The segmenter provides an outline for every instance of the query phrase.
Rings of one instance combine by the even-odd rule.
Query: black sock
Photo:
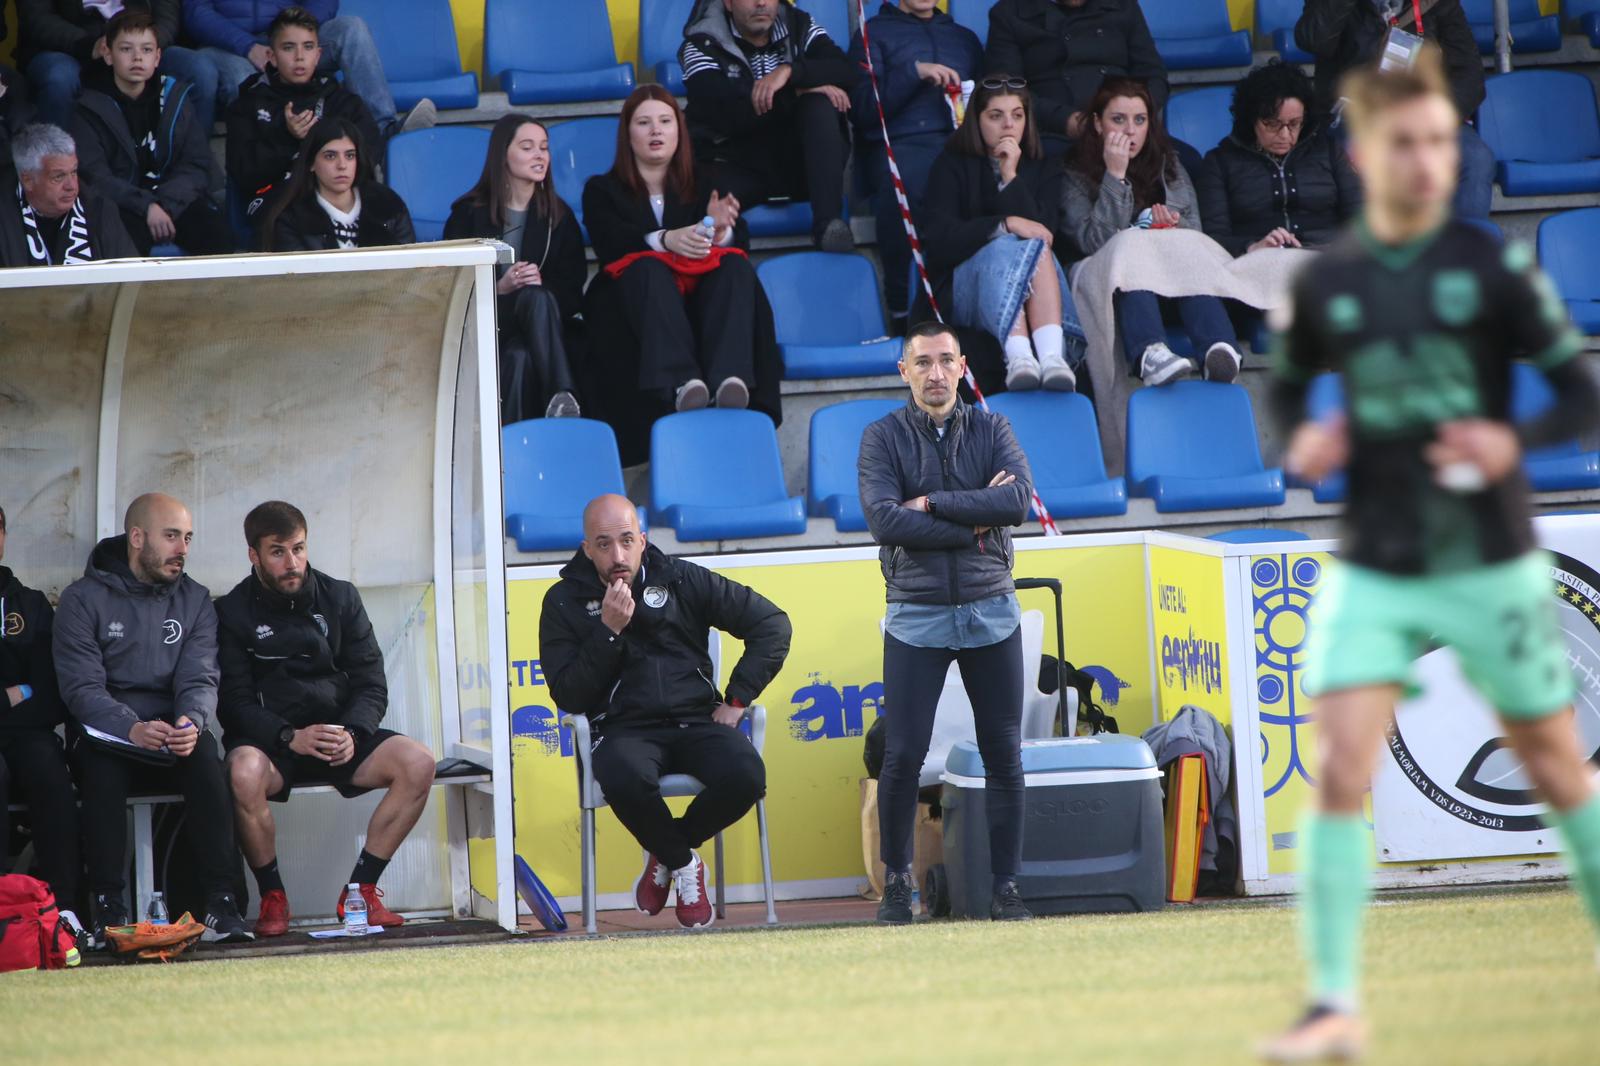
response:
[[[278,861],[274,858],[264,865],[259,867],[250,867],[258,885],[259,893],[263,896],[269,892],[284,890],[284,885],[279,872]]]
[[[360,884],[375,884],[386,868],[390,860],[377,857],[362,849],[348,882]]]
[[[994,894],[998,894],[1008,886],[1013,885],[1016,879],[1014,875],[994,875],[992,890]]]

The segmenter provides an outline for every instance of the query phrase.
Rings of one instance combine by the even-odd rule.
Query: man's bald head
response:
[[[183,575],[193,531],[192,519],[189,511],[181,501],[163,493],[150,493],[139,496],[131,503],[125,515],[124,527],[128,543],[128,563],[134,574],[139,580],[152,584],[173,584]]]
[[[646,543],[645,535],[641,532],[637,510],[627,498],[616,494],[607,494],[595,498],[586,506],[583,517],[584,535],[582,550],[595,566],[602,585],[610,585],[618,581],[631,585],[639,569]]]

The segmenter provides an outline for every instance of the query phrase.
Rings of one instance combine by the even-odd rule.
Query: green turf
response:
[[[1279,906],[1168,910],[1157,915],[1052,919],[1010,926],[947,922],[902,929],[849,927],[551,942],[119,967],[0,976],[0,1063],[439,1063],[448,1066],[579,1063],[807,1063],[1058,1063],[1199,1066],[1248,1062],[1253,1039],[1287,1019],[1298,1005],[1292,912]],[[1593,940],[1576,901],[1564,892],[1540,891],[1387,902],[1374,909],[1370,929],[1368,998],[1379,1038],[1372,1061],[1439,1064],[1592,1064],[1600,1061],[1600,989]]]

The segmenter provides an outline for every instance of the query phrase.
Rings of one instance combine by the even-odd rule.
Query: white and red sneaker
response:
[[[710,927],[714,919],[713,908],[706,889],[704,865],[697,855],[692,854],[690,863],[681,869],[672,871],[672,878],[676,894],[676,916],[681,926],[690,929]]]
[[[635,885],[635,899],[637,909],[642,913],[652,916],[658,915],[664,908],[670,895],[672,882],[670,870],[655,856],[647,853],[644,868]]]

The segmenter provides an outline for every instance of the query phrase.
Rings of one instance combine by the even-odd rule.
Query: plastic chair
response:
[[[1229,109],[1232,101],[1233,89],[1227,86],[1212,86],[1174,94],[1168,99],[1165,120],[1170,136],[1189,144],[1203,155],[1218,145],[1233,130],[1233,119]]]
[[[1584,74],[1563,71],[1523,70],[1487,78],[1485,99],[1478,113],[1478,129],[1497,159],[1497,180],[1508,197],[1600,191],[1600,115],[1594,86]]]
[[[1585,448],[1577,439],[1527,452],[1524,456],[1524,468],[1532,488],[1538,491],[1556,491],[1600,488],[1600,451]],[[1512,367],[1511,417],[1516,424],[1531,421],[1554,404],[1555,394],[1545,376],[1531,364],[1519,362]]]
[[[852,37],[852,15],[855,0],[795,0],[795,6],[810,15],[815,22],[821,25],[830,38],[842,49],[848,51]],[[869,4],[869,11],[876,10]]]
[[[775,427],[768,416],[751,410],[710,409],[667,415],[652,426],[651,461],[651,514],[655,522],[675,529],[679,541],[714,540],[799,534],[806,530],[804,499],[787,495]]]
[[[1264,527],[1246,527],[1220,531],[1205,538],[1222,543],[1251,544],[1304,541],[1310,539],[1306,533],[1293,530]]]
[[[801,252],[768,259],[757,267],[757,274],[770,302],[788,379],[812,379],[893,374],[902,349],[901,341],[888,337],[875,274],[870,262],[861,255]]]
[[[511,104],[619,100],[630,94],[635,85],[633,64],[617,62],[609,13],[604,0],[487,0],[485,11],[485,73],[497,77]]]
[[[1314,57],[1295,44],[1294,29],[1303,11],[1304,0],[1256,0],[1257,31],[1262,37],[1270,39],[1284,61],[1292,63],[1314,63]]]
[[[582,511],[594,497],[607,493],[625,495],[622,470],[614,433],[606,423],[583,418],[537,419],[509,424],[502,428],[502,462],[504,489],[505,531],[523,552],[575,549],[583,538]],[[640,526],[646,529],[646,516],[641,508]]]
[[[1285,501],[1282,469],[1263,467],[1255,419],[1247,390],[1236,386],[1194,381],[1184,381],[1153,388],[1141,388],[1132,395],[1128,405],[1126,468],[1131,493],[1152,498],[1159,512],[1277,506]]]
[[[591,754],[591,724],[585,715],[561,713],[558,717],[559,727],[571,731],[579,773],[581,895],[584,926],[588,934],[597,932],[596,811],[608,804],[593,776]],[[777,925],[777,919],[765,800],[764,795],[755,805],[767,925]],[[700,780],[688,774],[668,774],[659,779],[660,794],[666,798],[696,796],[705,789]],[[723,833],[714,838],[715,913],[718,919],[726,917],[725,870]],[[749,738],[758,755],[764,752],[766,710],[757,703],[748,709]],[[720,632],[711,630],[709,641],[714,676],[721,677]]]
[[[1498,224],[1487,218],[1475,217],[1461,217],[1460,220],[1476,227],[1493,238],[1497,244],[1504,245],[1505,241],[1504,232]]]
[[[1308,390],[1306,402],[1306,418],[1314,420],[1323,420],[1344,408],[1344,396],[1341,377],[1336,373],[1329,372],[1320,374],[1313,379]],[[1347,476],[1343,469],[1330,474],[1321,482],[1313,484],[1291,476],[1288,481],[1298,487],[1311,488],[1315,502],[1322,503],[1339,503],[1344,501],[1347,495]]]
[[[1573,21],[1577,30],[1587,35],[1594,47],[1600,47],[1600,0],[1563,0],[1562,11],[1564,16]]]
[[[477,108],[480,99],[476,73],[462,71],[455,26],[449,0],[343,0],[339,14],[361,17],[367,25],[376,44],[397,107],[404,112],[426,96],[442,109]]]
[[[481,174],[488,149],[490,130],[456,125],[400,133],[389,140],[385,173],[390,187],[404,200],[410,211],[418,241],[440,240],[452,203],[475,184]]]
[[[1561,45],[1560,16],[1542,16],[1539,0],[1509,0],[1510,28],[1513,52],[1521,54],[1560,51]],[[1461,7],[1466,15],[1481,54],[1492,55],[1495,47],[1494,30],[1494,0],[1461,0]]]
[[[809,427],[807,504],[809,514],[818,517],[832,517],[839,532],[860,532],[869,529],[859,495],[857,467],[862,436],[867,426],[899,408],[901,401],[882,399],[861,399],[821,407],[813,413]]]
[[[609,170],[614,160],[619,119],[615,115],[574,119],[549,126],[550,172],[557,194],[569,205],[581,226],[583,188],[589,178]]]
[[[1087,398],[1077,393],[1030,392],[1004,393],[989,398],[990,410],[1006,416],[1027,458],[1036,491],[1053,518],[1122,515],[1127,511],[1127,487],[1124,477],[1107,478],[1094,408]]]
[[[1547,217],[1539,224],[1537,239],[1539,260],[1561,295],[1575,324],[1590,336],[1600,334],[1600,208],[1588,208],[1564,212]]]
[[[989,27],[989,13],[995,0],[947,0],[948,12],[957,23],[973,31],[985,46]]]
[[[1140,4],[1158,51],[1169,69],[1185,69],[1248,66],[1252,63],[1253,53],[1249,31],[1232,29],[1227,0],[1141,0]]]
[[[682,70],[676,58],[684,38],[683,30],[695,5],[695,0],[639,0],[639,50],[641,66],[653,73],[655,81],[674,94],[681,96],[686,92]]]

